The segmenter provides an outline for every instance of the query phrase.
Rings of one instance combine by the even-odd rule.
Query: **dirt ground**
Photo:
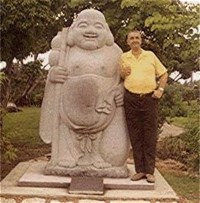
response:
[[[6,163],[6,162],[2,160],[1,163],[1,175],[0,179],[2,180],[18,163],[23,162],[28,160],[37,158],[45,155],[49,153],[50,153],[51,149],[52,148],[48,145],[36,146],[32,147],[25,145],[23,146],[14,146],[17,148],[18,152],[17,151],[17,156],[16,160],[10,163]]]
[[[1,180],[15,167],[18,163],[30,160],[31,159],[39,159],[44,156],[45,156],[51,152],[51,147],[48,145],[37,146],[31,147],[24,145],[26,146],[17,146],[18,151],[17,154],[17,159],[11,163],[7,163],[3,161],[2,160],[1,167]],[[164,169],[172,171],[181,171],[184,173],[186,173],[186,166],[181,163],[174,160],[169,159],[167,160],[163,160],[157,159],[156,163],[156,167],[159,169]],[[132,154],[132,152],[130,152],[130,157],[129,155],[128,163],[133,163]]]

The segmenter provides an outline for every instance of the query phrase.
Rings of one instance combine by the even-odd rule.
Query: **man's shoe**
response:
[[[143,173],[137,173],[135,174],[131,177],[132,182],[133,181],[137,181],[144,178],[145,176],[145,174]]]
[[[151,183],[155,183],[155,176],[151,174],[146,174],[147,182]]]

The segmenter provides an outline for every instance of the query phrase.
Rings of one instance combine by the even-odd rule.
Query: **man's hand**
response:
[[[163,93],[164,92],[158,89],[156,90],[154,90],[154,92],[152,96],[153,98],[160,99],[162,97]]]
[[[131,73],[131,67],[129,66],[125,66],[127,67],[123,67],[122,71],[121,69],[121,74],[122,78],[124,78],[130,75]]]
[[[66,81],[68,74],[67,72],[64,68],[56,66],[52,68],[49,73],[49,79],[51,82],[60,83],[64,83]]]

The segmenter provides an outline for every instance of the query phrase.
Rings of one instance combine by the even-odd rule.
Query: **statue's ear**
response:
[[[112,34],[108,25],[106,23],[107,34],[106,45],[108,46],[112,46],[114,43],[114,38]]]
[[[74,42],[73,29],[74,25],[72,24],[69,28],[69,29],[67,37],[67,45],[71,47],[74,46],[75,43]]]

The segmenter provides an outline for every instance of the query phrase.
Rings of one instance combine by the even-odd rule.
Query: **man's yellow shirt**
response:
[[[144,94],[149,93],[156,89],[157,85],[156,82],[156,78],[160,77],[162,75],[168,71],[152,51],[147,51],[142,49],[142,53],[140,54],[138,58],[137,58],[133,55],[131,50],[122,54],[120,61],[120,68],[121,74],[128,65],[131,69],[131,74],[124,79],[124,85],[126,89],[133,93]]]

